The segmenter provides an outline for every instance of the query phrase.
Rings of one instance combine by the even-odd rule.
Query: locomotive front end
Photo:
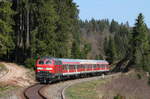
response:
[[[45,58],[40,58],[42,59],[38,59],[36,63],[36,80],[40,82],[41,83],[48,83],[53,79],[54,71],[54,67],[53,60]]]

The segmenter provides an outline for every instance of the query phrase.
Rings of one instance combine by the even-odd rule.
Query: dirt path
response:
[[[8,70],[8,72],[4,76],[0,78],[0,83],[14,85],[24,87],[31,85],[31,83],[34,83],[34,79],[33,81],[32,79],[28,77],[27,72],[28,74],[29,70],[24,68],[20,66],[15,65],[17,64],[10,63],[6,63],[2,62],[2,64],[4,64]]]

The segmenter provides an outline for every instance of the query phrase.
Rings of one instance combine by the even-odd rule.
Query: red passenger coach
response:
[[[38,59],[36,63],[36,79],[42,83],[46,83],[51,82],[57,80],[63,79],[66,78],[75,76],[74,77],[86,75],[93,74],[98,74],[106,72],[110,71],[109,70],[109,63],[105,60],[91,60],[75,59],[69,59],[57,58],[47,57],[43,57],[39,59]]]

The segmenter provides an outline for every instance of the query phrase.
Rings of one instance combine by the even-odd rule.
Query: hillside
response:
[[[150,86],[148,83],[148,76],[146,73],[137,71],[130,71],[130,72],[123,74],[112,77],[104,78],[105,79],[100,79],[93,81],[91,81],[74,85],[70,87],[66,90],[66,94],[68,98],[66,99],[149,99],[150,95]],[[119,98],[114,98],[116,97],[121,97]]]
[[[3,71],[0,71],[0,76],[1,74],[0,79],[0,98],[3,97],[9,98],[9,96],[13,97],[11,95],[15,96],[15,98],[17,93],[18,95],[21,91],[23,89],[35,83],[34,78],[34,72],[30,70],[25,68],[22,66],[12,63],[0,62],[0,63],[3,67],[4,68]],[[6,94],[7,92],[7,96]]]

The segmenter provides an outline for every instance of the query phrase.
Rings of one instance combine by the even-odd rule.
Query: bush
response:
[[[141,79],[142,78],[141,74],[137,74],[138,79]]]
[[[125,97],[118,94],[118,95],[113,98],[115,99],[125,99]]]
[[[150,87],[150,76],[148,80],[148,84]]]
[[[35,66],[36,60],[32,58],[28,58],[27,60],[26,58],[25,64],[27,68],[34,68]]]

